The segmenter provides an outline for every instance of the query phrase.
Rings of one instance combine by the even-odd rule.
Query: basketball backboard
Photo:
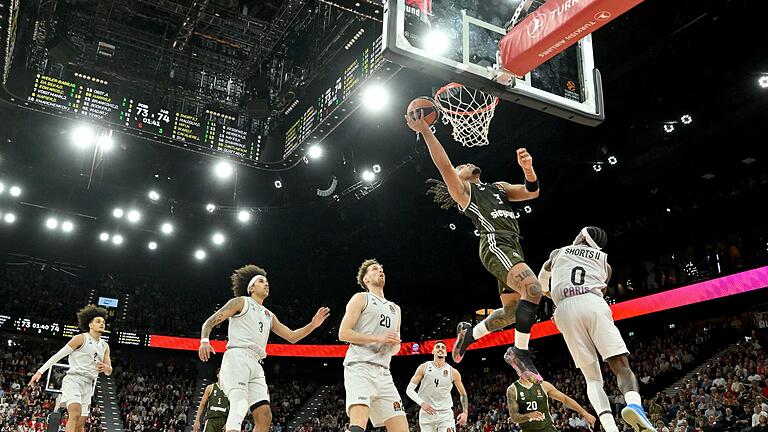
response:
[[[499,42],[507,33],[505,27],[522,0],[388,0],[385,6],[383,52],[385,58],[401,65],[428,73],[449,81],[454,81],[475,89],[493,94],[503,99],[586,125],[599,125],[604,118],[602,86],[599,72],[594,66],[591,36],[586,36],[577,43],[522,77],[515,77],[498,67]],[[529,6],[516,22],[520,21],[542,4],[542,0],[528,1]]]

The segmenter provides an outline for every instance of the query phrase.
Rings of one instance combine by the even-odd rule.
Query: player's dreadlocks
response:
[[[76,315],[77,317],[79,326],[81,331],[85,332],[89,332],[89,325],[96,317],[100,317],[106,320],[108,313],[106,309],[98,307],[92,304],[89,304],[83,308],[78,311]]]
[[[456,201],[451,196],[445,183],[439,180],[430,178],[425,182],[430,186],[425,194],[434,194],[433,200],[435,203],[440,204],[441,209],[447,210],[457,205]]]

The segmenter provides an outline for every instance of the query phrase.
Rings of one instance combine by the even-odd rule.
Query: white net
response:
[[[490,123],[494,115],[496,106],[499,102],[499,98],[477,90],[471,89],[456,83],[451,83],[438,90],[435,96],[436,103],[442,114],[444,124],[452,124],[454,139],[465,146],[470,147],[481,145],[488,145],[488,135]]]

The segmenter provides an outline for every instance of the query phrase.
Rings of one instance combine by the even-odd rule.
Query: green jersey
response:
[[[516,213],[503,188],[499,184],[469,183],[470,191],[470,200],[466,209],[460,209],[463,214],[471,219],[479,234],[484,237],[485,234],[497,234],[501,236],[519,237],[519,228]]]
[[[206,419],[225,418],[227,417],[229,408],[229,402],[223,390],[219,387],[218,383],[214,383],[210,394],[208,398],[207,405]]]
[[[542,412],[545,418],[541,421],[534,420],[525,422],[519,425],[522,432],[534,432],[553,431],[555,430],[550,413],[549,406],[549,399],[546,393],[540,384],[536,383],[532,384],[530,388],[526,388],[520,381],[516,381],[513,385],[516,391],[516,398],[520,414],[525,414],[537,411]]]

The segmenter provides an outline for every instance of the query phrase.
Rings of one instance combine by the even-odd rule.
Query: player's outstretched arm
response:
[[[97,366],[98,372],[103,373],[107,376],[111,375],[113,370],[111,363],[110,350],[109,345],[107,345],[106,348],[103,362],[97,362]]]
[[[28,384],[30,386],[40,380],[46,371],[59,361],[74,351],[82,346],[85,340],[85,336],[82,334],[78,334],[70,339],[70,341],[55,354],[47,360],[45,364],[33,375]]]
[[[510,385],[507,390],[506,394],[507,398],[507,404],[509,415],[509,420],[514,423],[520,424],[532,420],[539,421],[544,419],[545,417],[543,413],[539,411],[535,411],[524,414],[519,413],[519,406],[517,400],[516,388],[514,385]]]
[[[460,400],[462,407],[462,413],[458,416],[457,423],[462,426],[466,424],[468,415],[468,395],[466,390],[461,379],[461,374],[454,368],[452,368],[453,374],[453,381],[460,395]]]
[[[241,312],[243,309],[245,303],[243,297],[236,297],[231,299],[221,308],[207,319],[203,324],[201,332],[201,343],[198,350],[200,360],[206,362],[210,357],[210,355],[215,353],[209,341],[209,337],[212,329],[220,324],[227,319]]]
[[[559,401],[569,408],[577,412],[588,422],[591,427],[595,427],[596,418],[593,416],[577,402],[567,395],[561,392],[549,382],[543,381],[541,384],[543,389],[550,398]]]
[[[360,333],[353,330],[367,304],[367,299],[365,293],[360,292],[353,295],[346,307],[345,314],[340,325],[338,335],[339,340],[348,343],[358,345],[365,345],[375,343],[393,343],[400,344],[399,338],[394,331],[382,336],[377,336]]]
[[[523,171],[525,176],[525,184],[512,184],[505,182],[497,182],[505,190],[508,200],[515,202],[530,200],[538,197],[540,192],[537,176],[533,167],[533,161],[532,157],[525,148],[517,149],[517,160]]]
[[[205,389],[204,393],[199,406],[198,407],[193,425],[193,432],[198,432],[200,427],[200,421],[201,417],[213,388],[213,384],[209,384]]]
[[[421,113],[413,113],[417,117],[406,116],[407,123],[410,128],[424,137],[426,143],[433,162],[438,169],[445,183],[452,198],[463,208],[467,207],[469,200],[469,187],[466,181],[462,180],[458,175],[443,146],[435,136],[431,130],[429,125],[424,121]]]
[[[406,395],[424,410],[427,414],[432,415],[436,413],[435,409],[427,402],[424,401],[418,394],[416,390],[418,386],[422,380],[424,375],[425,365],[421,364],[417,369],[415,373],[409,383],[406,390]]]
[[[293,330],[280,322],[276,315],[273,315],[272,324],[272,331],[276,334],[292,344],[298,342],[308,335],[314,330],[322,325],[328,317],[330,312],[330,309],[326,307],[320,307],[310,323],[299,329]]]

